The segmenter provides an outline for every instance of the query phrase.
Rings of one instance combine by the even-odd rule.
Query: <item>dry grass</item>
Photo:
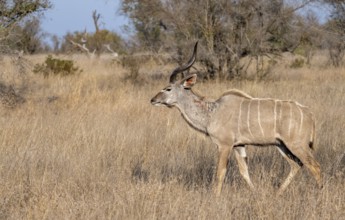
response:
[[[233,160],[230,164],[223,193],[220,199],[215,198],[211,190],[214,177],[217,152],[210,140],[189,128],[175,109],[155,108],[149,104],[150,98],[164,86],[167,80],[148,82],[144,87],[123,82],[124,70],[108,62],[98,61],[92,62],[81,59],[77,62],[84,71],[80,76],[47,79],[30,73],[25,77],[27,103],[15,109],[0,109],[0,219],[340,219],[345,217],[345,110],[345,69],[312,68],[292,69],[277,67],[273,82],[246,81],[201,83],[195,88],[215,98],[229,88],[241,89],[254,96],[296,100],[312,108],[317,118],[316,158],[320,161],[324,177],[324,188],[320,190],[309,173],[303,169],[292,182],[284,195],[277,197],[275,193],[279,185],[290,169],[288,165],[275,148],[249,149],[249,166],[253,182],[257,189],[254,193],[250,191],[241,177]],[[5,63],[6,69],[2,69],[2,80],[20,86],[21,82],[9,76],[16,69]],[[156,73],[160,67],[149,73]],[[149,75],[148,70],[142,73]]]

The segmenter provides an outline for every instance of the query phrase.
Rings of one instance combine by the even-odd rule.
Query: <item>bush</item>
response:
[[[74,61],[55,58],[52,57],[52,55],[48,55],[44,63],[35,65],[34,68],[33,72],[39,74],[43,74],[45,78],[51,75],[57,75],[64,76],[73,75],[81,72],[83,71],[74,65]]]
[[[124,79],[125,81],[129,81],[132,83],[138,83],[142,82],[142,78],[141,80],[139,76],[139,71],[140,67],[143,63],[142,59],[141,61],[140,58],[141,57],[133,56],[123,56],[120,61],[123,68],[124,67],[127,71],[128,72]]]
[[[295,58],[290,65],[290,68],[299,68],[303,67],[305,62],[304,59],[300,58]]]
[[[16,92],[12,86],[8,86],[1,82],[0,83],[0,105],[4,106],[8,108],[13,108],[20,104],[24,103],[25,101],[25,99],[20,95]]]

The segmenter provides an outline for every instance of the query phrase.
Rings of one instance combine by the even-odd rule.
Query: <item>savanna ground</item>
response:
[[[93,61],[78,58],[77,63],[84,71],[77,76],[44,78],[29,72],[24,75],[17,74],[18,68],[5,59],[1,63],[1,80],[23,90],[26,102],[13,109],[1,107],[0,118],[0,219],[345,219],[345,69],[327,67],[325,57],[316,56],[311,67],[292,69],[282,64],[275,67],[269,80],[263,81],[246,80],[201,82],[194,87],[196,91],[215,98],[230,88],[242,89],[253,96],[296,100],[305,105],[310,106],[317,119],[316,156],[321,165],[324,178],[324,187],[320,190],[311,175],[305,169],[301,170],[281,197],[274,194],[289,171],[289,165],[274,147],[257,149],[249,145],[248,154],[250,174],[257,191],[251,192],[240,175],[232,155],[223,192],[220,198],[216,198],[212,192],[217,156],[216,148],[209,139],[188,127],[176,109],[151,107],[149,101],[167,82],[172,66],[147,65],[140,70],[144,77],[141,83],[134,84],[124,80],[127,72],[121,66],[107,61]],[[32,63],[42,62],[43,57],[27,57]],[[161,79],[154,79],[158,72],[166,76]]]

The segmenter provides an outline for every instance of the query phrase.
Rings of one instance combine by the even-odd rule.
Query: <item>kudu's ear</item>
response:
[[[196,74],[191,74],[193,75],[190,75],[186,77],[181,80],[181,84],[182,84],[184,88],[189,89],[193,86],[194,86],[196,82],[197,76]]]

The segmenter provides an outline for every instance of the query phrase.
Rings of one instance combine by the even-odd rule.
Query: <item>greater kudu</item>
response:
[[[283,156],[291,166],[290,172],[278,191],[279,194],[284,191],[300,168],[305,165],[314,177],[320,186],[322,181],[319,164],[314,158],[312,153],[315,130],[315,124],[313,115],[308,108],[296,102],[271,99],[254,98],[244,92],[237,90],[231,90],[224,93],[221,97],[214,101],[209,100],[194,93],[191,89],[196,82],[197,76],[196,74],[185,76],[180,80],[177,78],[178,74],[182,73],[190,68],[196,60],[197,44],[196,42],[194,49],[193,55],[186,65],[177,68],[171,73],[169,85],[158,93],[150,102],[154,105],[161,105],[169,107],[177,107],[188,124],[195,129],[209,136],[214,143],[218,146],[219,154],[219,158],[217,170],[217,185],[215,188],[216,195],[220,196],[229,158],[231,151],[234,149],[240,172],[250,187],[254,188],[249,176],[245,148],[246,145],[263,146],[275,145]]]

